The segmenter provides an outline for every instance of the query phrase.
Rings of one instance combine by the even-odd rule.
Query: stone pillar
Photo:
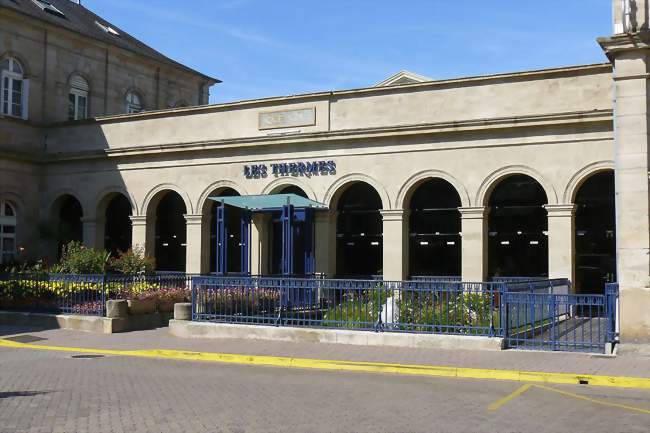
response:
[[[402,210],[380,210],[383,220],[383,279],[387,281],[400,281],[407,279],[408,269],[408,224],[404,221],[408,221],[408,214]]]
[[[336,271],[336,234],[337,212],[333,211],[317,211],[315,214],[315,230],[316,234],[315,238],[316,272],[324,275],[329,278],[335,277]]]
[[[84,217],[81,220],[83,227],[82,234],[83,232],[83,243],[85,247],[90,248],[100,248],[98,245],[98,221],[94,218],[88,218]]]
[[[487,272],[488,254],[488,249],[487,232],[489,207],[463,207],[458,209],[461,213],[462,229],[462,280],[469,282],[480,282],[485,280]]]
[[[201,225],[201,251],[200,268],[202,274],[209,274],[212,263],[211,262],[211,253],[211,243],[213,240],[211,237],[211,225],[215,223],[213,222],[210,214],[208,210],[208,215],[204,214]]]
[[[647,30],[645,15],[633,9],[632,21],[637,20],[637,28],[627,29],[627,33],[599,39],[600,44],[614,65],[614,117],[616,197],[617,272],[620,289],[620,331],[622,342],[639,341],[650,342],[650,193],[648,172],[650,155],[648,149],[650,143],[648,119],[650,105],[649,78],[650,34]],[[646,2],[634,2],[636,6]]]
[[[146,257],[154,257],[155,253],[155,220],[151,221],[145,216],[130,216],[132,224],[132,247],[140,247],[144,248]]]
[[[184,215],[186,222],[186,273],[193,274],[202,274],[202,228],[204,219],[203,215],[188,215]]]
[[[548,268],[550,278],[567,278],[575,282],[575,248],[574,246],[575,234],[574,226],[575,222],[575,205],[571,204],[545,205],[548,216],[548,255],[549,259]]]
[[[253,214],[251,228],[251,243],[250,247],[251,251],[251,275],[267,275],[269,272],[268,266],[269,262],[269,226],[271,216],[268,214]]]

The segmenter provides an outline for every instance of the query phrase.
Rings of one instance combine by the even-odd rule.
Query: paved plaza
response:
[[[650,390],[619,389],[584,386],[532,385],[519,382],[436,378],[382,374],[338,372],[155,359],[142,359],[125,356],[96,356],[66,352],[20,348],[0,348],[0,433],[45,432],[372,432],[555,432],[571,430],[577,432],[647,432],[650,424]],[[490,367],[500,361],[505,369],[537,358],[551,370],[610,374],[608,370],[623,369],[642,373],[649,368],[650,358],[634,357],[605,358],[583,355],[522,352],[450,352],[421,350],[220,340],[182,340],[168,336],[164,329],[119,335],[101,335],[61,330],[0,328],[0,337],[42,345],[119,349],[152,348],[309,357],[325,359],[345,359]]]

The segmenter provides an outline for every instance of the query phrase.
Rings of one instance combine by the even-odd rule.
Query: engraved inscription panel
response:
[[[316,124],[316,116],[315,107],[309,108],[259,113],[259,130],[293,127],[304,126],[312,126]]]

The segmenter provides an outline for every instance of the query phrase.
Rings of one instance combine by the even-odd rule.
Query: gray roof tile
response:
[[[44,11],[31,0],[0,0],[0,9],[7,8],[40,20],[53,25],[58,26],[83,35],[136,53],[201,76],[215,82],[222,82],[216,78],[210,77],[171,59],[142,42],[121,29],[105,20],[78,3],[68,0],[47,0],[66,16],[62,17]],[[96,22],[109,26],[119,32],[119,36],[111,35],[98,26]]]

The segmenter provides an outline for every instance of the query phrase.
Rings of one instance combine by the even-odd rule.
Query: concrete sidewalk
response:
[[[26,343],[53,346],[63,346],[93,349],[134,350],[162,349],[201,352],[212,352],[247,355],[258,355],[344,361],[427,365],[466,368],[546,372],[551,373],[571,373],[587,375],[624,376],[650,378],[650,356],[630,355],[614,357],[573,353],[521,351],[508,350],[499,352],[454,350],[412,349],[385,347],[373,347],[315,343],[294,343],[252,340],[181,339],[170,335],[167,328],[118,334],[98,334],[58,329],[48,330],[32,328],[0,326],[0,338]]]

